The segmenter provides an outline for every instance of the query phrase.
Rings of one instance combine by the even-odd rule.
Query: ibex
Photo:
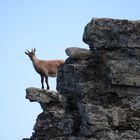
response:
[[[51,89],[49,87],[48,81],[48,77],[55,77],[57,76],[58,68],[60,65],[64,63],[64,61],[62,60],[40,60],[36,57],[35,53],[36,49],[35,48],[31,50],[31,52],[27,50],[25,53],[27,55],[28,55],[31,60],[33,64],[34,68],[38,74],[40,74],[41,79],[42,89],[44,89],[44,78],[46,83],[47,87],[47,90]]]

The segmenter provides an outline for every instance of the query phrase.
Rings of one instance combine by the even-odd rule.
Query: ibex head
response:
[[[25,53],[27,55],[28,55],[31,60],[33,60],[33,56],[35,56],[35,53],[36,49],[34,47],[31,51],[31,52],[27,50]]]

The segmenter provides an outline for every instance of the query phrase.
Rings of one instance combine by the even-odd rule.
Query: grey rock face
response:
[[[108,64],[107,64],[110,69],[110,76],[112,83],[113,84],[118,85],[122,85],[133,86],[140,87],[140,62],[136,59],[126,59],[128,60],[123,61],[125,60],[114,60],[108,61]]]
[[[63,131],[59,128],[59,124],[61,121],[64,114],[62,100],[61,95],[57,93],[59,92],[54,91],[44,90],[36,88],[27,88],[26,91],[26,98],[30,100],[32,102],[36,102],[40,103],[41,107],[42,107],[43,111],[42,113],[38,115],[35,126],[34,127],[34,132],[31,137],[30,140],[47,140],[56,137],[56,138],[62,135],[63,135]]]
[[[52,92],[38,89],[27,89],[27,98],[31,101],[36,101],[40,103],[43,111],[38,117],[34,129],[35,131],[30,139],[31,140],[140,140],[140,21],[134,21],[110,19],[93,19],[85,28],[83,39],[89,46],[90,50],[74,48],[70,48],[66,49],[66,52],[69,57],[65,62],[65,64],[60,67],[58,71],[57,84],[57,89],[59,93],[54,93],[54,97]]]
[[[120,48],[128,47],[131,48],[140,48],[140,21],[132,21],[115,19],[101,18],[102,19],[94,18],[93,18],[89,24],[85,27],[85,29],[83,37],[83,41],[88,44],[92,49],[93,47],[100,48]]]
[[[72,60],[70,64],[64,63],[66,64],[59,69],[63,74],[63,77],[58,77],[58,89],[64,98],[65,114],[65,122],[68,121],[68,127],[64,127],[64,131],[65,129],[69,135],[73,135],[75,131],[77,135],[81,135],[81,137],[89,138],[90,137],[100,139],[112,140],[116,140],[133,139],[140,138],[139,127],[140,118],[139,114],[140,108],[139,104],[140,94],[140,88],[132,84],[131,86],[126,83],[122,84],[118,83],[114,84],[111,79],[110,74],[108,63],[103,61],[101,65],[91,66],[90,63],[76,64]],[[74,124],[69,122],[74,122],[78,118],[78,122],[75,127]],[[130,70],[126,67],[126,72]],[[77,130],[73,129],[77,127]]]
[[[140,39],[139,21],[116,20],[114,19],[93,19],[85,28],[83,39],[89,46],[89,47],[92,52],[92,57],[86,60],[81,59],[81,61],[77,60],[72,57],[68,58],[63,66],[59,69],[59,73],[63,73],[62,75],[58,76],[57,89],[65,99],[64,104],[65,108],[66,120],[73,119],[72,123],[78,116],[79,120],[77,124],[76,135],[86,138],[93,138],[101,140],[123,140],[140,139],[140,128],[139,130],[140,122],[140,107],[139,103],[140,95]],[[73,135],[73,124],[68,124],[72,127],[67,127],[69,135]],[[71,118],[68,114],[73,114]]]

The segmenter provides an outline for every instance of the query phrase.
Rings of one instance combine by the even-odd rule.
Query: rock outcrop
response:
[[[40,103],[43,110],[43,113],[38,116],[37,121],[34,128],[35,132],[30,140],[140,140],[140,21],[133,21],[113,19],[98,19],[94,18],[85,28],[83,37],[83,41],[88,44],[90,49],[88,50],[77,48],[67,48],[66,52],[69,57],[66,61],[64,65],[60,67],[57,80],[57,89],[59,93],[50,94],[53,93],[48,91],[37,89],[27,89],[27,97],[32,101],[36,101]]]
[[[64,114],[63,107],[63,105],[62,98],[60,94],[57,93],[59,92],[44,90],[36,88],[27,88],[26,91],[26,98],[30,100],[32,102],[36,102],[40,103],[41,107],[43,110],[44,111],[40,114],[39,114],[34,127],[34,132],[29,140],[47,140],[56,137],[61,135],[59,134],[63,134],[62,130],[58,129],[59,127],[59,121],[60,123]]]

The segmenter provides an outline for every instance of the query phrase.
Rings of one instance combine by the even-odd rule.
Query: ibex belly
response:
[[[53,73],[49,72],[48,75],[50,77],[56,77],[57,75],[57,73]]]

